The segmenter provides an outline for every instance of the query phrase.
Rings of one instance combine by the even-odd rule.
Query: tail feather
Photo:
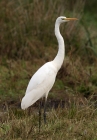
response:
[[[42,97],[43,97],[43,93],[42,90],[40,94],[40,91],[34,90],[30,91],[29,93],[25,94],[25,95],[22,100],[21,103],[21,108],[24,110],[28,108],[28,107],[32,105],[38,100]]]

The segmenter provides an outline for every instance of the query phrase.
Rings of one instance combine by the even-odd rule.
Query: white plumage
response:
[[[58,70],[60,69],[64,59],[64,52],[65,54],[64,46],[64,42],[63,38],[60,33],[59,27],[61,23],[66,22],[72,20],[78,20],[75,18],[68,18],[61,16],[56,19],[55,26],[55,34],[58,41],[59,46],[58,46],[59,48],[58,53],[53,61],[49,62],[48,62],[41,67],[32,77],[28,85],[25,95],[22,100],[21,104],[21,108],[24,109],[26,109],[27,108],[33,104],[38,100],[43,97],[45,97],[46,100],[48,95],[48,94],[52,87],[55,81]]]
[[[26,109],[27,108],[33,104],[39,99],[42,97],[48,98],[47,97],[48,93],[52,87],[55,81],[56,76],[57,72],[55,68],[52,64],[52,62],[47,62],[49,63],[44,64],[33,76],[30,81],[27,88],[26,93],[23,99],[22,98],[22,102],[21,105],[22,109]]]

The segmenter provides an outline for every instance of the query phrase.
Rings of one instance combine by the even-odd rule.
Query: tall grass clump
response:
[[[20,115],[19,111],[15,112],[14,113],[11,109],[6,116],[6,120],[3,119],[3,121],[1,125],[0,126],[0,139],[9,140],[20,140],[25,139],[23,140],[32,139],[38,139],[40,140],[45,139],[49,140],[50,139],[56,139],[60,140],[67,139],[65,140],[79,139],[79,140],[83,139],[87,140],[88,139],[94,139],[96,140],[97,136],[97,121],[96,123],[97,115],[97,109],[94,109],[93,106],[86,105],[86,106],[79,108],[79,106],[72,106],[72,107],[68,109],[68,108],[63,109],[59,108],[56,110],[52,109],[51,111],[48,111],[47,118],[48,120],[46,125],[43,124],[43,120],[42,119],[42,124],[40,133],[39,134],[38,121],[38,117],[36,112],[34,110],[34,114],[29,115],[27,112],[24,112],[20,114],[22,115],[18,117],[18,112]]]
[[[52,46],[56,45],[56,39],[53,32],[54,30],[54,23],[56,18],[61,15],[66,15],[69,17],[77,17],[79,20],[78,22],[67,23],[67,25],[63,26],[61,30],[62,33],[65,39],[65,41],[67,45],[67,52],[71,52],[71,53],[79,49],[83,44],[80,40],[81,36],[79,32],[80,32],[80,28],[81,26],[79,23],[80,20],[82,16],[82,14],[84,7],[85,2],[81,1],[83,0],[73,2],[72,0],[70,2],[62,0],[62,1],[58,0],[56,1],[52,0],[42,1],[37,0],[29,1],[25,0],[25,1],[21,0],[15,1],[8,1],[6,2],[2,0],[0,2],[0,20],[1,18],[0,26],[2,27],[0,33],[0,39],[1,37],[0,46],[0,55],[4,55],[5,57],[14,58],[19,58],[30,59],[35,57],[39,58],[43,56],[43,53],[44,47]],[[39,49],[38,54],[37,52],[37,48]]]

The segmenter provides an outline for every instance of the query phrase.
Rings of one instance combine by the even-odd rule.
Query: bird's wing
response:
[[[47,97],[48,93],[52,87],[55,81],[56,74],[57,74],[52,64],[53,63],[48,62],[50,63],[47,63],[40,68],[33,76],[30,81],[27,88],[26,93],[22,100],[21,104],[21,108],[24,109],[25,109],[32,105],[33,104],[39,99],[44,96]]]
[[[48,82],[48,85],[50,81],[51,83],[50,78],[51,77],[54,79],[55,78],[57,73],[54,67],[51,62],[47,62],[49,63],[44,64],[32,77],[28,85],[26,92],[26,94],[30,92],[30,91],[39,87],[40,85],[45,86],[45,82]],[[44,83],[44,85],[41,84]]]

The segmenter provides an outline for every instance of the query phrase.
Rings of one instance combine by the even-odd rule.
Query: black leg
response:
[[[44,120],[44,124],[46,124],[46,110],[47,100],[45,98],[44,109],[44,115],[43,113]]]
[[[39,107],[39,131],[40,133],[41,123],[41,112],[42,104],[42,100],[40,98]]]

